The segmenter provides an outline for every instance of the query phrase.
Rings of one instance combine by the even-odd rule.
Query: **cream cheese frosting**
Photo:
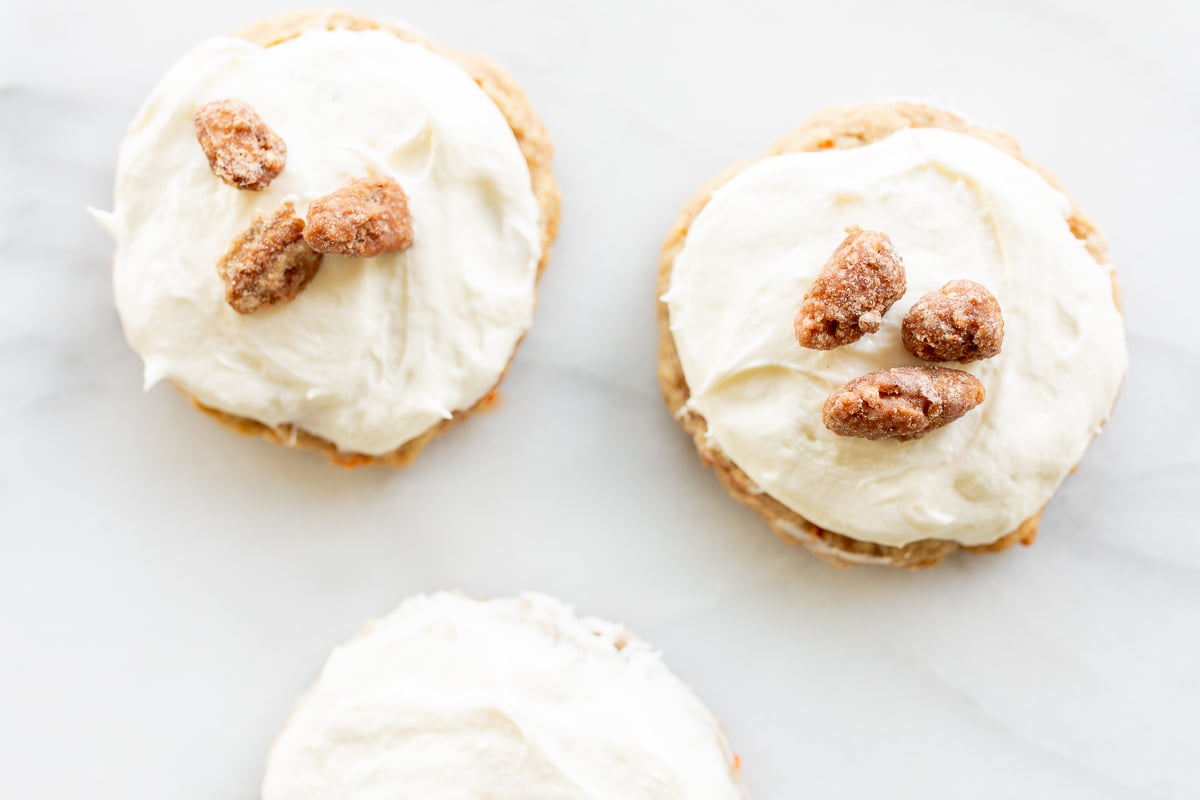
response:
[[[481,399],[498,381],[532,320],[540,245],[537,204],[529,171],[509,124],[492,102],[456,62],[383,31],[313,30],[267,49],[232,37],[207,40],[173,65],[138,112],[119,151],[114,211],[102,220],[118,243],[113,267],[116,304],[128,341],[144,360],[146,387],[168,379],[207,406],[273,426],[289,422],[350,452],[378,455],[389,452]],[[267,213],[289,198],[303,217],[309,202],[367,174],[395,177],[409,196],[415,243],[406,251],[365,259],[326,255],[318,275],[294,301],[242,317],[228,306],[214,265],[259,209]],[[250,104],[287,145],[287,166],[263,192],[237,191],[213,175],[194,135],[192,117],[199,103],[233,97]]]
[[[716,191],[693,224],[674,264],[664,300],[690,397],[685,411],[702,414],[710,440],[762,490],[821,528],[893,547],[928,538],[950,539],[969,546],[993,542],[1041,510],[1079,459],[1112,408],[1128,363],[1122,318],[1114,300],[1111,267],[1098,265],[1065,223],[1071,203],[1033,170],[992,145],[970,136],[937,129],[907,129],[860,148],[772,156],[753,164]],[[979,377],[988,389],[985,402],[965,417],[917,441],[871,441],[836,436],[822,425],[822,402],[839,385],[866,372],[918,363],[901,345],[900,321],[919,297],[959,277],[977,281],[995,293],[1004,312],[1005,338],[1000,356],[961,367]],[[889,234],[907,269],[908,292],[884,319],[881,331],[829,352],[801,349],[794,338],[793,321],[800,301],[851,224]]]
[[[454,593],[415,597],[333,652],[312,689],[302,697],[269,753],[262,792],[263,800],[486,798],[504,800],[731,800],[744,797],[715,718],[665,666],[656,652],[619,626],[592,618],[580,619],[557,600],[530,593],[514,599],[476,601]]]

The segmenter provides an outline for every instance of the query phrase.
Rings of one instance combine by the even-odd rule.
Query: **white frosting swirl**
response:
[[[866,541],[898,546],[924,538],[950,539],[969,545],[993,542],[1044,507],[1109,414],[1125,372],[1127,358],[1122,319],[1114,301],[1110,267],[1100,267],[1067,227],[1068,200],[1017,159],[973,137],[936,129],[900,130],[883,141],[855,149],[779,155],[753,164],[717,191],[692,225],[673,269],[667,296],[671,329],[691,395],[689,407],[705,417],[711,440],[763,490],[816,525]],[[922,295],[957,277],[976,280],[997,295],[1006,321],[1002,354],[964,367],[984,381],[988,395],[984,404],[958,421],[915,442],[871,441],[836,436],[822,426],[821,409],[827,395],[847,380],[874,370],[919,363],[902,348],[899,326],[904,314]],[[851,224],[888,233],[907,267],[908,293],[889,313],[880,332],[833,351],[803,350],[794,339],[793,322],[800,300]]]
[[[130,345],[144,358],[147,387],[167,378],[208,406],[272,425],[291,423],[331,441],[343,450],[376,455],[391,451],[484,396],[500,377],[532,318],[540,247],[537,205],[528,168],[505,117],[457,63],[383,31],[315,30],[267,49],[232,37],[210,40],[187,54],[168,71],[139,111],[120,150],[113,215],[105,222],[117,240],[114,280],[117,307]],[[327,255],[317,276],[294,301],[242,317],[228,306],[214,264],[253,216],[291,198],[302,216],[310,201],[368,173],[393,175],[409,194],[415,237],[410,250],[364,260]],[[287,166],[265,192],[238,191],[214,177],[193,133],[192,117],[197,104],[230,97],[248,102],[287,143]]]
[[[619,626],[594,619],[578,619],[561,603],[540,595],[482,602],[446,593],[414,598],[332,653],[314,687],[302,698],[268,755],[262,800],[317,800],[321,798],[491,798],[501,800],[739,800],[743,795],[716,721],[701,703],[664,665],[656,653]]]

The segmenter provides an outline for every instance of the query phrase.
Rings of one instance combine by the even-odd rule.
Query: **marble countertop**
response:
[[[452,586],[480,596],[539,590],[628,625],[656,645],[724,722],[755,798],[1200,798],[1200,463],[1194,403],[1200,391],[1200,349],[1194,329],[1200,277],[1195,261],[1200,169],[1200,6],[1178,0],[948,0],[718,3],[422,0],[355,4],[365,12],[398,14],[446,43],[492,56],[518,76],[553,133],[566,207],[535,326],[505,385],[500,406],[435,443],[410,471],[338,471],[315,458],[224,433],[167,387],[142,393],[139,361],[125,345],[111,302],[108,241],[82,209],[109,204],[116,146],[133,111],[167,64],[195,42],[287,7],[283,3],[219,0],[189,6],[134,0],[87,3],[7,3],[0,28],[0,307],[0,633],[0,795],[26,798],[255,798],[270,737],[333,645],[413,593]],[[704,180],[824,106],[890,96],[932,97],[1020,136],[1030,156],[1051,167],[1107,232],[1124,282],[1133,369],[1113,420],[1046,513],[1038,544],[991,557],[955,558],[932,572],[836,571],[777,541],[753,515],[728,499],[660,403],[655,380],[654,272],[658,245],[677,209]]]

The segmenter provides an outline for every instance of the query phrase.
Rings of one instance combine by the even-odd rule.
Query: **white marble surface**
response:
[[[254,798],[269,738],[332,645],[413,592],[450,586],[486,596],[536,588],[628,625],[653,641],[726,723],[754,798],[1200,798],[1200,464],[1194,405],[1200,385],[1195,323],[1200,116],[1200,6],[1187,0],[931,0],[818,3],[575,1],[361,3],[361,9],[399,14],[448,43],[494,56],[521,79],[554,134],[567,206],[536,325],[505,386],[501,407],[433,445],[410,472],[341,472],[314,458],[224,433],[167,388],[141,393],[138,359],[125,347],[109,296],[108,242],[82,209],[108,203],[116,145],[139,100],[174,56],[201,39],[285,7],[283,3],[223,0],[194,4],[1,0],[0,34],[0,400],[0,796],[18,798]],[[1022,137],[1029,154],[1053,168],[1107,231],[1124,278],[1133,367],[1114,420],[1048,511],[1038,545],[998,556],[954,559],[933,572],[835,571],[777,542],[754,516],[728,499],[659,403],[654,377],[653,275],[658,244],[677,208],[705,178],[823,106],[897,94],[935,97]]]

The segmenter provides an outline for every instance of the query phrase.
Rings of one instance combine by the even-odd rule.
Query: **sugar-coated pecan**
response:
[[[252,107],[234,98],[210,102],[199,107],[194,116],[195,133],[214,173],[224,181],[240,189],[262,191],[285,167],[287,152],[285,142],[266,125]]]
[[[315,200],[309,205],[304,236],[311,247],[319,252],[362,257],[368,257],[407,249],[412,243],[413,233],[407,195],[399,184],[390,177],[377,176],[352,180],[334,192]]]
[[[240,314],[249,314],[265,307],[290,301],[309,283],[320,267],[322,255],[314,251],[303,239],[304,221],[296,216],[292,202],[284,202],[268,217],[257,211],[250,226],[234,240],[228,252],[218,261],[217,270],[226,285],[226,301]]]
[[[1004,323],[999,303],[993,294],[981,284],[967,280],[955,280],[924,296],[912,307],[902,322],[903,344],[910,353],[924,361],[965,363],[994,356],[1000,353],[1004,334]]]
[[[883,317],[894,303],[902,297],[906,288],[905,269],[887,234],[851,227],[846,229],[847,235],[820,272],[805,296],[795,321],[795,335],[801,347],[826,350],[854,342],[866,334],[878,331]]]
[[[875,440],[889,438],[904,440],[917,439],[936,429],[955,421],[984,401],[986,393],[983,384],[974,376],[961,370],[922,366],[895,368],[867,374],[853,379],[831,394],[824,404],[823,421],[826,427],[836,434]]]

